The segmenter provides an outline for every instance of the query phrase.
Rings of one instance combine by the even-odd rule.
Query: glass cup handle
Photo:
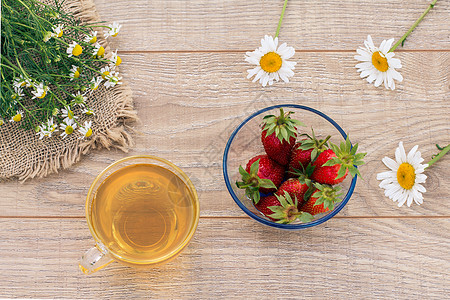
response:
[[[96,243],[96,246],[88,250],[81,258],[79,264],[81,271],[85,274],[91,274],[101,269],[111,263],[113,260],[105,247]]]

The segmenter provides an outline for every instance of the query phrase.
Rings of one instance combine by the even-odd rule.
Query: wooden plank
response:
[[[95,0],[96,7],[102,19],[108,22],[119,21],[124,25],[119,35],[113,42],[112,46],[124,50],[157,51],[240,50],[253,50],[259,45],[259,41],[266,34],[275,35],[284,0],[268,1],[263,0],[241,1],[237,0],[219,1],[197,0],[171,1],[137,0],[121,1]],[[331,0],[326,2],[310,0],[303,1],[289,1],[280,33],[280,39],[299,50],[353,50],[362,45],[365,38],[370,33],[378,45],[384,39],[399,39],[429,6],[430,0],[406,0],[402,1],[388,0],[373,1],[369,0]],[[436,5],[410,36],[406,42],[404,49],[450,49],[450,40],[448,36],[450,5],[449,1],[438,1]]]
[[[291,102],[310,106],[324,112],[337,121],[360,145],[362,151],[367,151],[366,165],[360,168],[365,180],[358,182],[354,196],[340,215],[349,216],[450,215],[450,203],[446,200],[450,192],[450,186],[444,182],[450,175],[447,157],[427,171],[429,178],[426,185],[425,203],[419,207],[398,209],[392,201],[384,197],[376,179],[376,174],[385,170],[381,160],[386,155],[392,157],[399,141],[404,141],[407,150],[418,144],[425,159],[429,159],[436,152],[433,144],[447,145],[450,134],[450,119],[445,117],[450,114],[450,52],[416,52],[398,54],[404,66],[402,73],[405,79],[395,91],[388,91],[383,88],[377,88],[360,79],[354,67],[353,53],[299,53],[294,57],[298,64],[295,76],[290,84],[279,83],[265,89],[245,78],[245,71],[248,67],[241,54],[230,53],[162,54],[123,55],[123,76],[130,82],[141,123],[137,126],[136,147],[127,154],[115,150],[107,151],[94,151],[73,167],[44,179],[32,180],[24,184],[9,182],[0,185],[0,192],[3,196],[0,205],[1,216],[83,216],[85,198],[90,184],[98,173],[109,164],[122,157],[135,154],[151,154],[166,158],[178,165],[191,177],[200,195],[202,216],[238,216],[243,215],[229,195],[223,182],[221,164],[223,151],[228,137],[240,121],[252,112],[269,105]]]
[[[249,219],[214,219],[201,219],[197,232],[188,248],[175,260],[157,268],[132,268],[115,263],[88,277],[82,274],[77,265],[78,257],[93,243],[84,220],[76,219],[36,220],[0,219],[0,266],[3,271],[0,275],[0,297],[65,298],[203,298],[309,298],[324,299],[373,298],[422,299],[426,293],[426,299],[441,299],[450,292],[448,284],[449,254],[449,233],[450,219],[381,219],[333,220],[316,228],[297,232],[279,231],[260,225]]]

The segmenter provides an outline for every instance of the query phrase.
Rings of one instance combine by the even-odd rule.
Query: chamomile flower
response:
[[[93,91],[97,89],[103,79],[100,77],[93,77],[91,81],[90,86],[89,86],[92,91],[93,89]],[[108,73],[109,75],[109,70]]]
[[[95,43],[93,53],[92,51],[93,56],[102,57],[104,56],[105,51],[104,47],[99,44],[100,43]]]
[[[123,78],[121,77],[119,77],[119,72],[113,71],[112,70],[110,74],[106,76],[106,79],[104,84],[106,88],[113,87],[117,84],[121,84],[123,83],[119,81]]]
[[[257,48],[255,51],[246,53],[245,61],[255,65],[255,68],[247,70],[248,74],[247,78],[250,78],[254,76],[253,82],[259,81],[264,88],[267,84],[272,85],[274,81],[279,81],[280,77],[285,82],[289,82],[288,78],[293,76],[296,62],[286,61],[295,54],[295,49],[292,47],[288,47],[286,43],[281,44],[278,48],[278,38],[273,39],[272,36],[265,35],[265,36],[261,41],[261,47]]]
[[[69,57],[75,56],[79,56],[82,52],[83,50],[81,46],[77,43],[74,40],[69,46],[66,51]]]
[[[37,133],[38,136],[39,134],[39,139],[41,139],[45,136],[46,137],[51,137],[53,133],[53,132],[58,131],[57,125],[55,125],[53,121],[53,117],[47,121],[47,123],[42,124],[39,126],[39,130]]]
[[[80,68],[74,65],[72,65],[72,68],[71,68],[69,76],[71,77],[70,79],[71,81],[75,79],[79,78],[81,70]]]
[[[22,120],[23,116],[23,111],[19,110],[17,111],[16,112],[16,113],[9,121],[13,123],[16,122],[20,122]]]
[[[63,131],[60,136],[64,139],[69,135],[73,133],[77,126],[77,124],[72,120],[74,119],[68,119],[64,120],[64,123],[60,124],[60,129]]]
[[[94,115],[95,117],[95,114],[93,110],[89,108],[84,108],[82,112],[83,113],[89,116]]]
[[[64,119],[64,121],[76,119],[79,117],[77,116],[75,116],[74,113],[69,106],[65,106],[65,107],[61,109],[61,115]]]
[[[393,90],[395,89],[395,84],[394,80],[401,82],[403,79],[402,75],[396,70],[402,67],[401,62],[398,58],[394,58],[394,53],[390,51],[394,39],[384,40],[381,42],[380,46],[376,48],[370,35],[368,35],[367,39],[364,43],[365,47],[361,47],[355,51],[359,54],[354,56],[355,59],[362,62],[356,65],[357,72],[361,72],[360,77],[365,78],[370,83],[374,82],[375,87],[377,87],[384,83],[385,88]]]
[[[116,37],[119,32],[122,25],[118,25],[120,24],[117,22],[113,22],[113,24],[109,25],[110,29],[104,34],[105,38],[107,38],[111,36],[114,37]]]
[[[14,92],[11,96],[12,99],[16,101],[20,99],[24,96],[22,88],[14,86]]]
[[[29,87],[33,86],[33,85],[30,79],[26,78],[23,77],[23,75],[19,75],[21,76],[14,78],[13,82],[13,86],[16,87],[20,88],[25,87]]]
[[[400,207],[406,202],[408,207],[412,204],[413,200],[419,205],[423,203],[423,194],[427,190],[420,184],[425,183],[427,176],[423,173],[428,164],[420,164],[425,160],[421,157],[421,153],[417,151],[418,145],[414,146],[406,156],[402,141],[400,142],[398,147],[395,152],[395,160],[385,156],[382,161],[391,170],[377,174],[377,179],[382,180],[379,186],[385,190],[385,195],[395,202],[398,202],[398,207]]]
[[[84,139],[86,137],[90,137],[92,134],[92,128],[91,130],[92,121],[85,121],[83,126],[80,126],[79,131],[82,135],[79,139]]]
[[[119,66],[121,64],[122,60],[117,54],[117,51],[119,50],[114,51],[116,52],[112,52],[112,56],[110,60],[115,66]]]
[[[74,96],[73,103],[81,107],[85,107],[85,101],[87,100],[87,96],[86,98],[83,93],[82,95],[80,91],[78,91],[77,94],[72,94],[73,98]]]
[[[84,39],[85,42],[88,43],[93,44],[97,42],[97,31],[92,31],[91,34],[86,35]]]
[[[34,85],[34,91],[31,91],[31,92],[34,96],[33,95],[32,99],[39,98],[37,99],[42,99],[47,95],[45,94],[49,91],[49,87],[48,86],[44,86],[44,83],[42,82],[38,85]]]
[[[54,26],[52,28],[53,32],[52,36],[54,37],[58,37],[58,38],[62,37],[63,33],[63,29],[64,25],[62,24],[58,24],[60,25]]]
[[[53,36],[54,33],[47,31],[46,32],[43,38],[44,43],[45,42],[48,42]]]
[[[0,126],[1,126],[5,123],[3,119],[0,118]]]
[[[114,72],[114,66],[110,67],[111,66],[106,66],[102,68],[101,67],[100,71],[102,79],[105,80],[107,79],[107,75],[108,76],[112,73],[110,72]]]

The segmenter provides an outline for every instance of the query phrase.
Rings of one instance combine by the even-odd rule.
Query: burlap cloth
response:
[[[0,129],[0,181],[15,179],[22,181],[36,177],[43,177],[69,167],[78,161],[85,154],[95,148],[118,148],[125,151],[134,144],[128,129],[128,124],[137,120],[136,112],[134,111],[130,89],[124,81],[123,84],[107,89],[101,84],[98,89],[88,96],[87,105],[95,111],[95,116],[82,116],[78,112],[80,125],[86,120],[92,120],[92,127],[93,133],[91,137],[84,140],[78,139],[79,134],[73,134],[63,139],[58,135],[62,132],[55,132],[51,137],[40,140],[34,131],[21,129],[17,123],[10,123],[7,119]],[[66,0],[62,8],[67,12],[71,12],[77,17],[86,22],[96,22],[100,20],[94,4],[91,0]],[[103,36],[103,31],[97,27],[99,42],[104,46],[106,55],[111,52]],[[42,3],[53,4],[54,0],[43,0]],[[113,20],[108,20],[111,24]]]

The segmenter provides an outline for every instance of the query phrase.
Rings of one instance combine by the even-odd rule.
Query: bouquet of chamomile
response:
[[[36,136],[41,139],[59,135],[63,139],[72,134],[77,134],[81,140],[92,135],[92,118],[96,112],[87,104],[101,100],[90,96],[103,84],[107,89],[122,83],[116,67],[121,64],[121,59],[117,54],[117,50],[109,55],[105,55],[105,49],[97,38],[98,30],[103,29],[105,38],[116,37],[121,27],[116,21],[111,25],[100,23],[85,23],[72,14],[63,11],[64,0],[56,0],[50,5],[34,0],[2,0],[1,33],[1,81],[0,126],[8,122],[15,123],[17,127],[36,131]]]

